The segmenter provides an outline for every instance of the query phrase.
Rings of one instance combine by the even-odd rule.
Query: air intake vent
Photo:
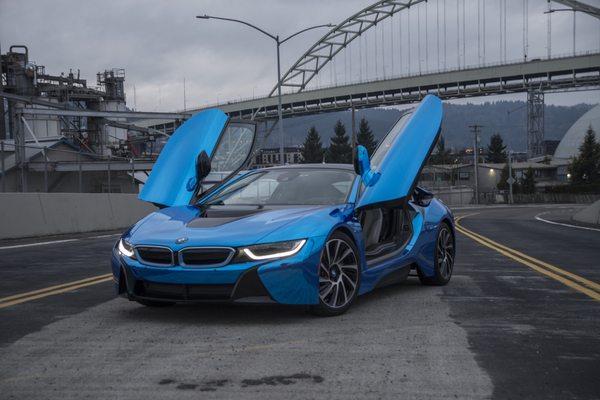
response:
[[[215,248],[206,247],[202,248],[188,248],[182,249],[179,253],[179,263],[184,266],[195,267],[218,267],[226,265],[230,261],[233,256],[235,251],[234,249],[225,247],[221,248]]]
[[[174,264],[173,255],[171,249],[165,247],[149,246],[139,246],[135,248],[135,249],[140,260],[143,264],[159,266],[171,266]]]

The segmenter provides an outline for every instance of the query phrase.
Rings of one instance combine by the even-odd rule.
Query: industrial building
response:
[[[27,46],[13,44],[6,53],[0,55],[0,191],[42,192],[137,192],[136,171],[149,171],[166,138],[164,133],[136,126],[133,122],[139,119],[163,118],[177,125],[188,115],[175,113],[137,113],[127,107],[124,87],[125,71],[118,68],[105,70],[97,73],[95,85],[91,86],[81,75],[79,70],[53,75],[46,71],[46,67],[32,61]]]

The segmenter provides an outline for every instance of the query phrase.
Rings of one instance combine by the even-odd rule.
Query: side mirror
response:
[[[210,158],[207,153],[203,150],[198,154],[196,161],[196,178],[198,182],[202,181],[211,171],[211,162]]]
[[[197,157],[196,162],[195,168],[196,172],[194,177],[190,178],[187,183],[186,188],[190,192],[195,191],[200,183],[211,171],[211,162],[210,158],[205,151],[201,151]]]
[[[417,186],[414,190],[413,195],[413,199],[415,203],[416,204],[423,207],[427,207],[430,204],[434,197],[434,194],[422,188]]]
[[[380,174],[372,171],[367,149],[361,145],[356,146],[355,156],[353,162],[355,172],[361,176],[363,183],[367,186],[372,186],[376,183],[379,178]]]

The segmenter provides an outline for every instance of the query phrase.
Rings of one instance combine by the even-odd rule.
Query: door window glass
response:
[[[233,172],[239,169],[247,159],[251,151],[254,140],[255,128],[254,124],[234,123],[230,123],[226,128],[213,155],[211,163],[211,172]]]
[[[377,170],[381,162],[393,144],[396,138],[402,131],[406,123],[412,114],[412,112],[403,115],[385,137],[377,148],[371,159],[371,164],[373,169]]]

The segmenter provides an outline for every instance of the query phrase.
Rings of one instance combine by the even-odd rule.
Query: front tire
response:
[[[443,286],[447,284],[451,278],[453,270],[455,255],[455,238],[449,225],[444,221],[440,226],[436,240],[436,243],[434,255],[434,275],[430,277],[424,276],[418,267],[417,271],[420,282],[425,285]]]
[[[310,311],[314,314],[320,316],[334,316],[342,314],[348,310],[357,297],[360,284],[360,262],[358,250],[352,239],[346,234],[336,230],[328,239],[322,251],[319,267],[319,305],[311,306]]]

